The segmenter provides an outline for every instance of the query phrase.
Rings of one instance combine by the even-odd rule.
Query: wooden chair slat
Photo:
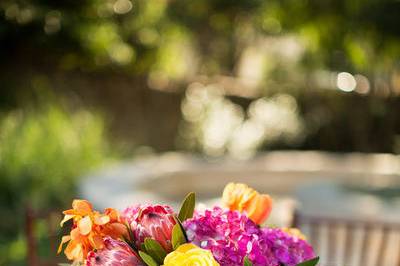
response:
[[[59,226],[60,216],[58,211],[36,211],[28,206],[25,210],[25,231],[27,242],[27,266],[36,266],[59,265],[57,264],[66,261],[61,257],[56,254],[57,249],[60,238],[59,231],[56,230]],[[49,242],[49,254],[54,254],[48,258],[43,258],[39,256],[38,243],[37,232],[36,234],[35,227],[40,222],[44,222],[46,229],[47,233],[46,237]]]
[[[318,227],[319,229],[319,240],[318,238],[319,246],[319,253],[322,258],[325,258],[325,262],[327,263],[329,262],[328,258],[329,254],[329,247],[328,230],[328,226],[326,223],[322,222],[323,223],[320,223]]]
[[[321,257],[321,265],[326,264],[361,266],[400,266],[400,223],[369,220],[343,219],[335,217],[315,217],[295,211],[292,227],[305,228],[309,227],[305,233],[311,243]],[[394,243],[394,235],[398,235],[397,244]],[[395,250],[397,245],[397,251]],[[393,258],[398,257],[398,259]]]
[[[389,228],[385,226],[382,229],[381,241],[381,245],[379,247],[377,259],[375,263],[376,266],[378,266],[383,262],[385,261],[385,257],[387,248],[387,242],[389,241],[388,236],[390,233],[390,228]]]
[[[337,241],[336,242],[336,250],[335,255],[334,255],[340,265],[345,265],[345,254],[346,240],[347,232],[346,228],[344,224],[341,223],[337,225],[336,236]]]

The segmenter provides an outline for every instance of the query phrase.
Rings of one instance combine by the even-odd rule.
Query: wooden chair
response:
[[[62,233],[58,223],[61,221],[61,216],[60,212],[50,211],[36,211],[29,207],[25,208],[25,230],[27,242],[27,266],[53,266],[65,262],[62,256],[57,256],[57,249]],[[45,241],[44,248],[39,245],[40,241]],[[42,230],[37,230],[40,224]],[[39,236],[38,231],[43,231]],[[41,254],[45,252],[45,255]]]
[[[379,221],[346,219],[342,219],[331,217],[324,217],[310,216],[297,211],[294,213],[293,226],[298,228],[306,235],[320,257],[321,265],[328,266],[400,266],[400,223],[392,223]]]

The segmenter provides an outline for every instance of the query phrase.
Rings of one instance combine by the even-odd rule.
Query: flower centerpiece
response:
[[[127,208],[120,213],[116,210],[109,208],[102,213],[95,211],[90,203],[85,200],[73,200],[72,209],[64,211],[64,218],[61,222],[62,227],[67,221],[72,221],[72,227],[69,235],[63,236],[58,252],[62,251],[64,244],[68,244],[63,251],[69,260],[73,261],[73,265],[98,266],[213,266],[313,266],[319,263],[313,249],[298,229],[263,226],[272,209],[272,200],[269,195],[261,194],[244,184],[230,183],[224,188],[221,205],[201,211],[195,210],[195,193],[189,193],[183,202],[180,210],[177,214],[171,207],[162,205],[136,205]]]

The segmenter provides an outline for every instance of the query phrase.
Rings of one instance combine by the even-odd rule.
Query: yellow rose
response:
[[[307,240],[306,236],[298,229],[296,228],[282,228],[282,232],[283,231],[290,235],[298,238],[303,240]]]
[[[176,250],[167,255],[164,261],[164,266],[178,266],[176,265],[185,266],[219,266],[219,263],[216,262],[211,252],[207,250],[202,249],[193,244],[184,244],[179,246]]]

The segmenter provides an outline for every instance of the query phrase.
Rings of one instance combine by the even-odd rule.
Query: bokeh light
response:
[[[277,142],[281,142],[289,144],[295,144],[303,139],[305,132],[303,126],[304,122],[298,112],[298,107],[295,98],[286,94],[279,94],[269,98],[263,98],[253,101],[247,110],[247,115],[244,109],[232,102],[225,96],[223,89],[215,85],[204,85],[200,83],[193,83],[187,89],[185,99],[182,104],[182,112],[185,119],[189,125],[182,129],[193,133],[184,132],[180,135],[189,136],[188,141],[199,148],[206,154],[212,156],[220,156],[224,154],[228,154],[234,157],[243,159],[251,157],[263,145],[272,145]]]
[[[350,92],[354,90],[356,88],[357,84],[356,80],[352,74],[345,72],[339,72],[337,76],[337,87],[341,90],[345,92]]]
[[[118,0],[114,2],[113,8],[114,12],[118,14],[125,14],[129,12],[132,8],[133,6],[131,1],[129,0]]]

